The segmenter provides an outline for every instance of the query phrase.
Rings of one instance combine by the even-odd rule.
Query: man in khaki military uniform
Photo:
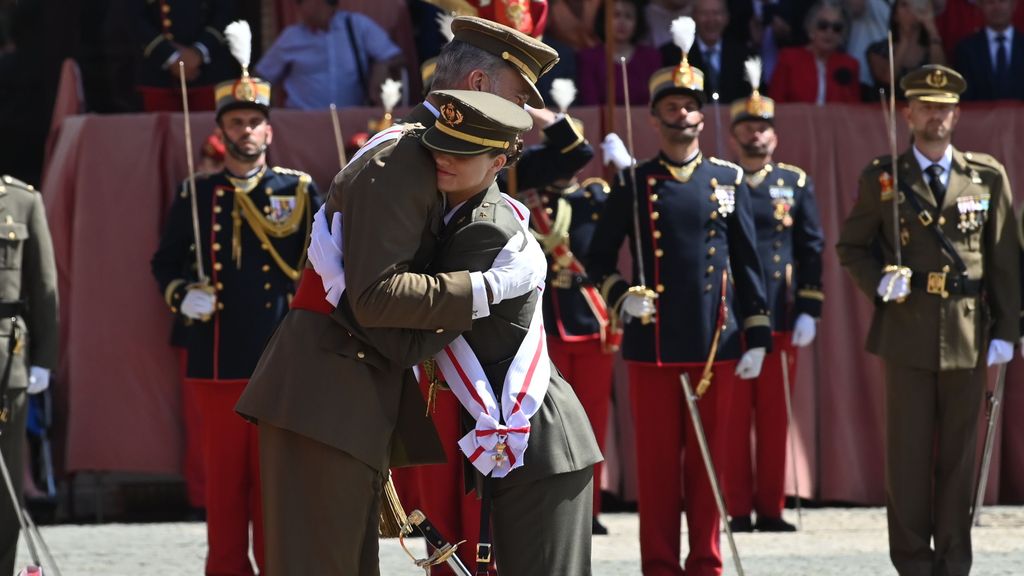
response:
[[[438,108],[426,102],[411,111],[404,124],[382,132],[370,140],[335,179],[327,203],[326,219],[344,213],[345,270],[341,269],[339,229],[335,240],[323,222],[310,247],[310,258],[325,254],[331,268],[306,269],[288,315],[268,346],[237,406],[238,412],[259,423],[268,573],[377,574],[379,495],[389,467],[444,461],[444,455],[409,366],[418,359],[409,349],[404,360],[389,362],[403,351],[377,350],[358,337],[358,329],[409,328],[430,330],[435,353],[455,336],[449,332],[470,330],[473,319],[488,316],[490,305],[527,293],[543,281],[546,267],[542,250],[520,252],[506,247],[488,272],[424,274],[433,258],[445,208],[435,184],[435,161],[418,141],[424,130],[435,123]],[[439,57],[434,86],[492,92],[518,104],[544,105],[533,83],[557,61],[557,53],[542,43],[509,28],[477,18],[461,17],[452,22],[454,37]]]
[[[50,233],[47,224],[42,198],[32,187],[9,176],[0,177],[0,267],[0,377],[0,392],[3,404],[0,408],[0,445],[17,494],[21,495],[22,487],[27,405],[26,394],[36,394],[48,389],[51,370],[56,366],[58,341],[58,317],[57,276]],[[0,574],[13,574],[20,527],[16,511],[4,488],[0,487],[5,495],[0,498]]]
[[[961,576],[969,574],[972,558],[970,531],[978,416],[986,384],[986,367],[1009,362],[1017,335],[1020,306],[1018,249],[1010,186],[1003,166],[989,155],[957,151],[949,142],[959,117],[958,100],[966,85],[959,73],[943,66],[927,65],[904,76],[900,83],[909,101],[903,113],[913,136],[913,145],[893,163],[890,157],[877,158],[861,173],[858,201],[844,223],[837,247],[840,260],[860,289],[877,304],[866,347],[885,360],[887,415],[886,494],[891,560],[901,576]],[[894,229],[892,203],[898,199],[898,238]],[[896,268],[895,242],[902,248],[902,267]],[[893,169],[898,175],[898,190],[893,183]]]

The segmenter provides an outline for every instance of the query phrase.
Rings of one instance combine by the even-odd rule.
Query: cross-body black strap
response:
[[[368,89],[366,75],[363,62],[362,52],[359,48],[359,43],[357,42],[352,20],[351,15],[345,13],[345,19],[347,32],[352,54],[353,54],[355,61],[359,83],[362,88],[363,98],[363,104],[366,104],[367,95]]]
[[[942,248],[953,261],[958,274],[965,277],[967,274],[967,268],[963,260],[956,250],[952,243],[944,233],[938,223],[938,219],[934,217],[921,203],[916,193],[907,185],[905,181],[900,181],[900,190],[910,203],[914,211],[917,212],[918,219],[924,227],[931,230],[939,242]]]

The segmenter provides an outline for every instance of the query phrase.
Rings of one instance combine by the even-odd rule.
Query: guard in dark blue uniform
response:
[[[254,572],[249,559],[249,526],[253,525],[253,552],[262,573],[263,539],[256,428],[234,413],[234,406],[257,363],[265,345],[286,312],[304,263],[313,212],[318,208],[315,188],[309,174],[266,165],[265,152],[273,137],[269,121],[270,84],[245,74],[239,79],[218,85],[217,125],[227,150],[223,171],[196,176],[196,215],[193,210],[187,181],[174,198],[159,247],[152,260],[152,270],[171,313],[181,316],[186,326],[182,333],[187,354],[186,385],[193,387],[200,406],[207,476],[206,485],[208,544],[206,574],[251,576]],[[197,270],[194,224],[199,224],[199,254],[206,283]]]
[[[684,60],[678,67],[659,70],[650,81],[652,125],[658,133],[662,153],[636,167],[636,197],[627,171],[624,185],[613,188],[595,232],[587,264],[589,275],[601,282],[601,290],[612,309],[612,318],[625,317],[623,355],[629,367],[638,467],[638,492],[642,568],[645,576],[680,576],[680,510],[683,506],[680,484],[685,484],[689,547],[684,572],[689,576],[720,575],[719,516],[694,429],[689,422],[680,377],[686,373],[701,396],[698,405],[713,458],[722,453],[721,421],[736,379],[756,377],[771,337],[761,266],[758,257],[750,196],[740,166],[701,154],[698,139],[703,126],[703,74]],[[619,249],[627,241],[633,257],[632,284],[617,272]],[[641,262],[646,286],[639,286]],[[634,226],[634,209],[639,210],[638,226]],[[685,462],[679,466],[685,444]]]
[[[517,166],[508,172],[510,182],[515,181],[519,197],[531,210],[531,227],[548,255],[549,274],[542,302],[549,354],[561,373],[572,386],[585,410],[602,452],[605,442],[613,376],[614,354],[621,340],[621,331],[611,323],[607,305],[580,261],[588,252],[610,187],[602,178],[591,178],[580,183],[575,177],[594,157],[593,147],[584,139],[579,122],[566,115],[544,128],[544,143],[527,149]],[[593,532],[606,535],[607,530],[598,520],[601,499],[600,482],[603,463],[598,463],[594,469]]]
[[[778,139],[773,126],[775,102],[755,91],[752,96],[735,102],[731,108],[733,148],[745,172],[745,180],[750,190],[758,241],[758,252],[763,266],[773,332],[773,347],[757,379],[737,381],[727,425],[729,431],[725,478],[726,501],[733,531],[793,531],[796,527],[783,520],[786,444],[788,425],[783,368],[783,351],[787,359],[790,388],[795,383],[797,348],[809,345],[814,339],[824,297],[822,290],[822,256],[824,240],[814,196],[813,182],[801,168],[772,161]],[[756,466],[752,461],[751,428],[753,422],[756,439]],[[751,511],[757,511],[757,526],[751,522]]]
[[[238,65],[229,53],[223,30],[236,16],[233,0],[135,0],[136,18],[141,53],[136,81],[145,111],[182,110],[179,88],[178,60],[186,62],[186,78],[189,88],[189,104],[191,110],[214,110],[214,87],[217,83],[238,76]]]

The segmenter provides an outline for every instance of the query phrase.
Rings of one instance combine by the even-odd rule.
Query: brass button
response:
[[[162,23],[165,28],[167,28],[171,27],[172,23],[173,22],[169,19],[165,18]]]
[[[713,265],[709,265],[706,270],[706,274],[710,274],[714,272],[714,267]]]
[[[265,272],[265,273],[270,271],[270,267],[268,264],[264,264],[261,268],[262,271]]]
[[[270,214],[271,210],[272,209],[268,206],[265,206],[263,209],[264,213],[269,214]]]
[[[781,272],[779,271],[775,271],[773,274],[773,278],[777,280],[781,278]]]
[[[219,262],[215,262],[213,268],[217,271],[221,271],[223,267],[222,263]]]
[[[648,178],[647,182],[649,186],[654,186],[656,183],[656,179],[652,177]]]
[[[943,215],[938,218],[938,222],[940,226],[945,224],[946,222],[946,220]]]
[[[216,232],[220,232],[222,230],[222,226],[219,224],[214,224],[213,226],[213,230]]]
[[[161,7],[163,13],[166,14],[170,12],[171,8],[169,5],[165,4]]]
[[[545,209],[545,212],[550,215],[551,214],[553,214],[553,209],[549,207]]]
[[[550,197],[546,196],[541,196],[541,200],[543,204],[549,204],[550,202]],[[480,205],[483,207],[487,207],[487,203],[484,203]]]
[[[270,290],[272,286],[271,283],[268,282],[264,284],[264,290]]]
[[[272,303],[270,302],[266,302],[265,304],[265,308],[267,309],[271,309],[272,307]]]
[[[716,247],[712,246],[708,248],[708,254],[709,256],[713,256],[716,252]]]
[[[218,281],[215,285],[216,290],[220,291],[223,290],[224,286],[223,283],[219,282]]]
[[[660,239],[662,236],[662,232],[659,230],[654,230],[652,234],[655,239]]]
[[[190,252],[195,252],[195,244],[190,244],[189,248]]]
[[[268,186],[268,187],[265,188],[265,194],[268,196],[272,196],[274,192],[273,188],[272,188]]]
[[[776,231],[781,232],[784,230],[784,226],[780,224],[781,225],[777,225],[776,230]]]
[[[178,309],[174,307],[171,307],[170,309],[172,313],[177,313],[178,311]]]
[[[717,234],[717,230],[713,229],[712,229],[710,230],[709,231],[709,237],[715,237]]]
[[[12,240],[16,239],[16,233],[12,231],[8,234],[9,239],[13,239]]]
[[[363,351],[359,351],[358,353],[357,351],[357,356],[359,359],[363,359],[365,358],[365,354]]]
[[[775,248],[779,248],[782,246],[782,242],[778,240],[777,240],[773,243],[773,247]]]
[[[660,258],[664,256],[664,251],[660,248],[655,250],[655,256],[658,258]]]
[[[165,33],[164,36],[164,38],[168,40],[172,40],[174,39],[174,35],[171,33]]]
[[[658,194],[657,194],[654,193],[650,194],[650,199],[652,202],[656,202],[660,199],[659,198]]]
[[[704,288],[705,293],[706,292],[710,292],[712,288],[712,285],[710,284],[706,284]]]
[[[267,243],[261,243],[261,249],[265,251],[269,249],[269,247]]]
[[[595,221],[599,220],[600,216],[597,212],[591,214],[591,219]]]
[[[224,190],[225,189],[217,189],[216,194],[217,197],[223,197],[225,193]]]
[[[713,202],[717,202],[717,196],[714,194],[712,194],[709,198],[709,200]]]
[[[715,220],[718,218],[719,214],[717,210],[712,212],[711,212],[709,217],[711,220]]]
[[[772,258],[773,262],[778,263],[781,261],[781,256],[778,254],[774,254]]]
[[[650,218],[655,221],[659,219],[660,215],[657,211],[654,211],[650,213]]]
[[[217,310],[222,310],[224,309],[224,305],[223,302],[217,302],[217,304],[216,306]]]
[[[218,205],[217,205],[215,206],[214,207],[214,212],[218,214],[222,212],[222,207]]]
[[[221,248],[221,244],[219,243],[214,243],[213,246],[212,245],[214,251],[219,251]]]
[[[443,328],[439,328],[435,330],[435,333],[439,334],[444,333],[444,329]]]
[[[583,193],[584,198],[586,198],[588,199],[592,197],[592,195],[590,191],[585,190]]]
[[[664,293],[665,289],[665,286],[662,284],[658,284],[656,287],[656,292],[659,293]]]

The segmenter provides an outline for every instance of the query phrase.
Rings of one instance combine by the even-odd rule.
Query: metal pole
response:
[[[716,503],[722,520],[738,575],[743,576],[745,575],[731,529],[729,525],[729,520],[717,474],[712,461],[711,455],[697,405],[697,398],[690,383],[688,375],[684,372],[680,377],[692,423],[697,435],[699,446],[707,471],[709,482],[712,488]]]
[[[790,382],[788,353],[784,348],[781,352],[783,380],[787,417],[787,434],[789,438],[791,457],[791,464],[795,488],[795,497],[798,516],[798,526],[802,531],[802,510],[799,481],[796,460],[797,454],[794,433],[792,400]]]
[[[188,180],[191,202],[191,207],[197,271],[200,284],[208,284],[208,279],[205,273],[202,257],[202,246],[200,234],[194,164],[189,110],[184,67],[184,62],[178,61],[179,73],[183,110],[185,139],[188,173]]]
[[[897,267],[902,267],[902,254],[900,234],[899,209],[899,193],[898,162],[895,94],[896,90],[894,66],[894,52],[892,31],[888,33],[889,76],[890,80],[888,126],[889,131],[890,151],[892,158],[892,168],[893,190],[892,200],[893,238],[893,247]]]
[[[987,395],[988,405],[987,429],[983,453],[972,513],[972,526],[979,526],[980,512],[983,505],[987,485],[992,454],[994,446],[994,440],[996,425],[1004,391],[1007,363],[999,365],[997,375],[996,386],[994,392]]]
[[[332,102],[330,105],[330,112],[339,162],[339,169],[343,169],[347,165],[347,160],[343,142],[343,138],[337,111],[336,105]]]
[[[632,205],[633,211],[633,226],[635,245],[635,257],[637,265],[639,285],[631,288],[630,292],[641,296],[649,301],[653,301],[654,293],[647,288],[641,238],[641,232],[639,220],[639,205],[640,201],[636,177],[636,157],[633,136],[630,100],[625,58],[620,56],[620,60],[626,117],[627,145],[631,161],[629,169],[633,199]],[[652,319],[650,315],[646,315],[641,318],[642,324],[649,324]]]

